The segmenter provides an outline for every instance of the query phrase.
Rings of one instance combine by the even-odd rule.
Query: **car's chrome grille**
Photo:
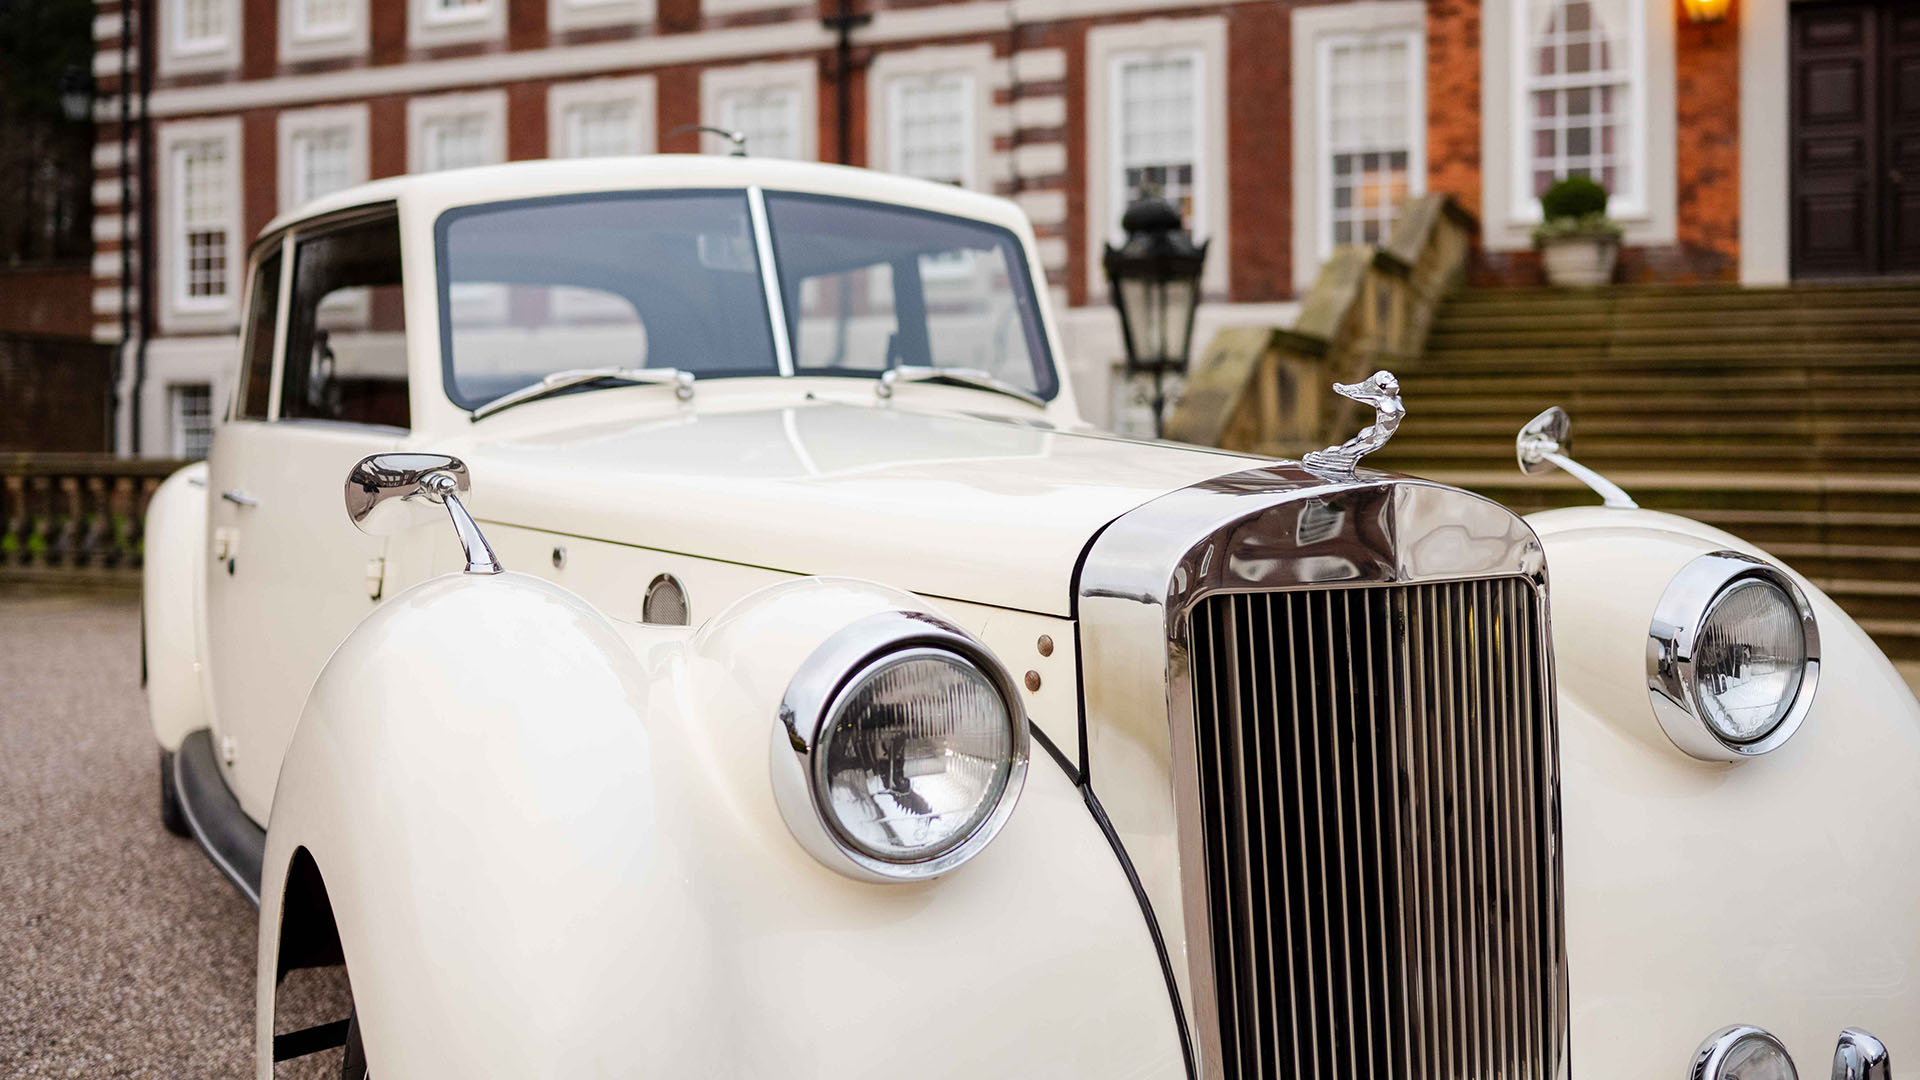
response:
[[[1219,1024],[1219,1075],[1231,1078],[1450,1080],[1555,1080],[1564,1049],[1554,718],[1538,593],[1526,578],[1214,596],[1194,609],[1190,641],[1209,912]]]

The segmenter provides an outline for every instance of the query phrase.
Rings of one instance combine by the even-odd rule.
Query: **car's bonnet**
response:
[[[799,573],[862,577],[929,595],[1058,615],[1070,614],[1072,574],[1085,545],[1108,521],[1166,492],[1259,463],[1242,456],[1071,433],[988,418],[813,402],[793,406],[579,427],[475,443],[467,455],[476,477],[475,510],[480,519]]]

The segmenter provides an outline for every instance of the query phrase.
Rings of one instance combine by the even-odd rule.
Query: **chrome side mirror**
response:
[[[469,470],[460,459],[442,454],[396,452],[369,456],[354,465],[345,483],[345,502],[348,516],[355,526],[369,535],[389,536],[432,521],[443,506],[453,524],[464,552],[468,574],[499,574],[504,569],[458,496],[470,492]]]
[[[1558,467],[1582,482],[1602,497],[1604,506],[1611,508],[1635,509],[1638,505],[1625,491],[1601,475],[1571,459],[1571,420],[1564,408],[1553,406],[1540,413],[1521,428],[1516,438],[1516,459],[1523,474],[1536,475]]]
[[[1571,454],[1570,416],[1562,407],[1553,406],[1537,415],[1520,430],[1516,439],[1516,454],[1520,470],[1528,476],[1550,471],[1555,466],[1548,458],[1549,454]]]

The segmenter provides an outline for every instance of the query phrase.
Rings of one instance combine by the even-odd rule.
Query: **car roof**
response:
[[[1011,201],[954,186],[853,167],[776,159],[697,154],[662,154],[584,159],[524,161],[380,179],[331,193],[277,216],[260,233],[265,236],[311,218],[376,203],[417,203],[427,209],[547,195],[669,187],[744,188],[755,186],[872,199],[956,215],[1006,223],[1025,220]]]

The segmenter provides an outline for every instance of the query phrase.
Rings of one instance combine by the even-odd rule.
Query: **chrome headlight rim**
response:
[[[1814,700],[1820,668],[1820,646],[1817,620],[1804,593],[1788,574],[1772,563],[1738,552],[1722,550],[1696,556],[1673,577],[1657,604],[1649,632],[1647,652],[1648,683],[1653,712],[1670,740],[1682,751],[1701,760],[1734,763],[1767,754],[1785,744],[1802,724]],[[1728,739],[1706,718],[1694,666],[1697,634],[1718,602],[1736,588],[1750,581],[1761,581],[1787,596],[1799,618],[1806,654],[1805,666],[1793,700],[1779,721],[1763,735],[1747,741]]]
[[[923,612],[889,610],[859,619],[833,634],[801,664],[782,699],[772,733],[771,776],[776,801],[789,828],[802,847],[825,866],[858,880],[885,883],[922,881],[943,875],[971,859],[991,842],[1010,817],[1022,791],[1030,757],[1029,721],[1013,678],[994,654],[967,632],[937,616]],[[934,854],[914,860],[879,859],[847,840],[823,803],[818,777],[822,730],[851,691],[876,670],[907,656],[936,653],[959,659],[982,673],[1000,697],[1011,725],[1009,773],[995,804],[962,838]]]
[[[1783,1043],[1775,1035],[1763,1028],[1746,1024],[1733,1024],[1719,1029],[1707,1036],[1696,1050],[1688,1071],[1688,1080],[1726,1080],[1726,1071],[1735,1052],[1749,1043],[1757,1043],[1771,1053],[1786,1069],[1789,1076],[1797,1076],[1797,1070]]]

